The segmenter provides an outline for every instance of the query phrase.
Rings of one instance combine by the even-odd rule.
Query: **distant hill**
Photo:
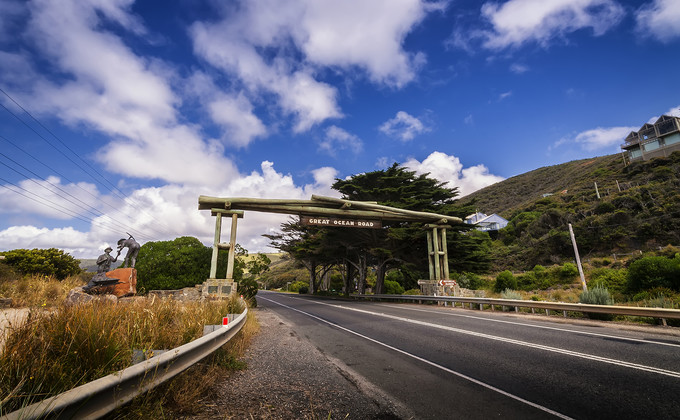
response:
[[[470,204],[474,202],[479,211],[488,214],[496,213],[506,218],[511,216],[513,210],[525,207],[542,198],[544,194],[581,195],[590,191],[595,195],[594,183],[598,181],[600,189],[604,188],[602,192],[615,188],[616,180],[620,177],[620,182],[628,179],[623,172],[624,168],[622,157],[618,154],[573,161],[553,166],[540,168],[502,181],[477,191],[460,199],[459,204]]]
[[[96,263],[97,259],[79,259],[80,263],[79,265],[81,269],[90,272],[97,272],[98,267]],[[111,268],[112,270],[119,267],[123,263],[123,259],[116,262],[111,264]]]
[[[581,255],[592,256],[631,252],[635,250],[654,250],[669,244],[678,246],[680,241],[680,151],[668,156],[625,166],[620,154],[580,160],[538,169],[508,179],[485,188],[458,200],[460,205],[470,205],[486,214],[497,213],[510,221],[509,225],[495,236],[492,252],[498,268],[530,268],[537,264],[547,264],[574,259],[567,226],[572,223]]]

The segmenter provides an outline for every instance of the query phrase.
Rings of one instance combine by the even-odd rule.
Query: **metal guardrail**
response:
[[[581,304],[524,300],[495,299],[489,298],[461,297],[433,296],[414,295],[352,295],[352,296],[366,299],[377,300],[430,301],[457,303],[475,305],[482,309],[484,305],[489,305],[493,311],[494,306],[514,307],[518,308],[522,307],[547,310],[568,312],[599,313],[617,315],[649,317],[663,319],[680,319],[680,310],[660,308],[634,307],[622,306]]]
[[[120,371],[72,389],[56,396],[44,400],[8,414],[1,418],[10,420],[19,419],[23,420],[48,418],[53,419],[97,419],[109,413],[140,395],[170,379],[209,355],[225,344],[239,332],[245,323],[247,313],[247,309],[226,326],[200,338]]]

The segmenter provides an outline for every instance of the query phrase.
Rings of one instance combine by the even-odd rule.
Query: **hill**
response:
[[[471,206],[486,214],[497,213],[510,221],[507,227],[493,236],[493,260],[497,262],[495,268],[528,269],[537,264],[547,264],[573,259],[573,251],[568,232],[568,225],[573,224],[581,256],[597,256],[653,250],[669,244],[677,246],[680,240],[680,151],[668,156],[625,166],[619,154],[574,161],[539,169],[504,180],[460,199],[458,204]]]

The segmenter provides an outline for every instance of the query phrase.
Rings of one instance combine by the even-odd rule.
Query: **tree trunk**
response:
[[[349,296],[351,290],[353,290],[352,286],[353,272],[353,266],[346,258],[344,261],[345,270],[343,270],[343,292],[345,296]]]

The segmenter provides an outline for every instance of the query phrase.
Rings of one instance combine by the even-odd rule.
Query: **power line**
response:
[[[83,201],[49,181],[44,179],[0,152],[1,155],[23,168],[37,176],[42,180],[63,192],[84,205],[85,206],[80,205],[75,202],[56,193],[44,185],[29,177],[12,167],[3,162],[0,163],[13,171],[26,178],[47,191],[56,195],[77,207],[91,214],[96,217],[102,217],[111,219],[117,226],[113,226],[124,230],[129,228],[129,227],[104,214],[95,208],[83,202]],[[37,196],[54,205],[58,205],[58,204],[43,197]],[[94,222],[94,218],[87,218],[93,222]],[[146,235],[139,233],[140,236],[146,237]],[[31,194],[37,194],[31,192]],[[66,207],[60,206],[60,207],[64,208]],[[69,209],[69,211],[75,212]]]
[[[3,108],[57,151],[89,176],[95,181],[122,200],[126,200],[125,195],[102,174],[94,168],[67,145],[55,134],[45,126],[36,118],[15,100],[4,90],[0,87],[0,91],[42,128],[55,138],[58,142],[74,155],[102,179],[108,186],[97,180],[95,176],[69,157],[17,115],[1,103],[0,104]],[[139,211],[153,218],[153,215],[149,214],[146,210],[137,205],[133,197],[128,197],[129,203]],[[171,234],[172,229],[163,223],[159,223],[164,229],[164,233],[152,228],[158,233]]]

